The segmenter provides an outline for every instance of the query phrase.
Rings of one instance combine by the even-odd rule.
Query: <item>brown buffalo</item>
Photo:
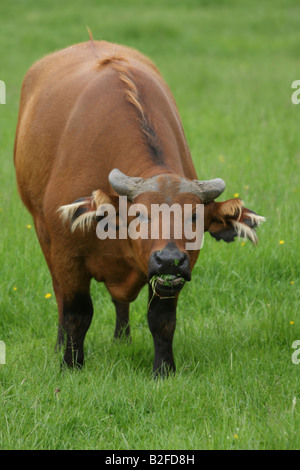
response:
[[[153,368],[155,375],[175,370],[172,347],[176,318],[176,303],[184,282],[190,279],[200,249],[186,250],[186,237],[175,238],[172,229],[168,238],[163,237],[160,230],[157,238],[109,237],[100,240],[96,232],[97,225],[105,219],[101,209],[109,204],[116,209],[116,221],[110,225],[120,232],[132,219],[131,215],[124,223],[119,214],[120,196],[127,196],[126,209],[136,204],[145,209],[136,214],[148,228],[156,222],[150,218],[152,204],[182,207],[187,203],[192,209],[192,224],[196,221],[196,206],[204,203],[204,229],[218,240],[232,241],[237,236],[248,238],[255,243],[257,239],[254,228],[264,219],[244,207],[241,200],[214,201],[226,189],[223,180],[198,181],[174,98],[154,64],[147,58],[133,49],[92,39],[47,56],[32,66],[25,77],[22,88],[14,154],[18,188],[23,202],[33,217],[37,236],[51,274],[59,312],[58,345],[62,346],[66,335],[64,362],[70,366],[84,364],[83,342],[93,316],[93,307],[90,295],[90,283],[92,278],[105,283],[116,309],[115,337],[129,336],[129,306],[145,284],[149,284],[148,323],[153,337],[155,353]]]

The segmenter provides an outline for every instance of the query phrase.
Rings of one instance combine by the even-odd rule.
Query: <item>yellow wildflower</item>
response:
[[[293,325],[294,323],[294,321],[290,321],[290,324]]]
[[[47,293],[45,296],[45,298],[49,298],[53,295],[51,293]]]
[[[31,229],[31,225],[29,224],[27,225],[26,226],[27,229]]]
[[[238,198],[239,197],[239,193],[234,193],[233,197],[234,195],[234,198]]]
[[[281,245],[285,243],[285,241],[284,240],[280,240],[279,243],[280,245],[281,243]]]
[[[238,435],[235,433],[233,437],[235,438],[233,439],[238,439]]]

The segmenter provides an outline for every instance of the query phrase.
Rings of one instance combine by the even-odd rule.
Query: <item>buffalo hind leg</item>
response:
[[[59,322],[57,332],[57,339],[55,347],[55,352],[58,352],[65,344],[65,333],[63,328],[61,324]]]
[[[173,356],[172,345],[176,322],[176,314],[177,298],[173,297],[165,299],[153,294],[152,288],[149,285],[148,323],[153,338],[154,346],[154,355],[153,372],[155,377],[168,375],[175,372],[175,365]]]
[[[86,333],[91,323],[93,312],[93,307],[91,298],[88,292],[84,292],[82,293],[76,293],[72,298],[64,299],[63,302],[63,313],[59,328],[60,342],[62,339],[63,331],[66,335],[66,346],[63,361],[63,363],[70,367],[75,367],[73,366],[82,367],[84,360],[84,351],[83,346]]]
[[[129,315],[129,303],[126,303],[120,302],[114,299],[112,299],[113,302],[115,306],[116,312],[116,325],[114,334],[114,338],[116,339],[120,339],[124,338],[128,340],[130,340],[130,336]]]
[[[34,221],[36,233],[43,253],[49,269],[52,279],[53,289],[55,293],[57,303],[60,317],[62,316],[63,302],[63,297],[60,291],[59,285],[54,274],[51,258],[51,244],[49,235],[46,229],[44,220],[40,217],[36,217]],[[58,328],[57,341],[55,347],[55,351],[57,351],[63,347],[65,342],[65,333],[63,327],[59,322]]]

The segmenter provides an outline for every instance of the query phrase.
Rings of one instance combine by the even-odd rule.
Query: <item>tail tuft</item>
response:
[[[92,41],[93,41],[93,35],[91,29],[90,30],[89,26],[86,26],[89,36],[89,40]]]

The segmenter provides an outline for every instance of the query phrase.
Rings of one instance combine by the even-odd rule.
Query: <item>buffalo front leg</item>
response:
[[[67,366],[72,367],[76,366],[81,367],[84,361],[84,350],[83,346],[86,333],[91,323],[93,312],[93,307],[91,298],[88,292],[78,293],[70,297],[63,299],[62,312],[62,318],[60,318],[60,328],[66,335],[66,346],[63,361]]]
[[[113,302],[115,306],[116,312],[116,325],[115,329],[114,336],[115,339],[119,339],[123,338],[130,339],[129,313],[129,303],[126,303],[120,302],[114,299],[112,299]]]
[[[154,295],[151,287],[149,285],[148,323],[153,338],[154,346],[154,355],[153,372],[155,377],[160,376],[166,376],[175,371],[175,365],[173,356],[172,345],[176,322],[176,314],[177,298],[173,297],[169,298],[165,298]]]

